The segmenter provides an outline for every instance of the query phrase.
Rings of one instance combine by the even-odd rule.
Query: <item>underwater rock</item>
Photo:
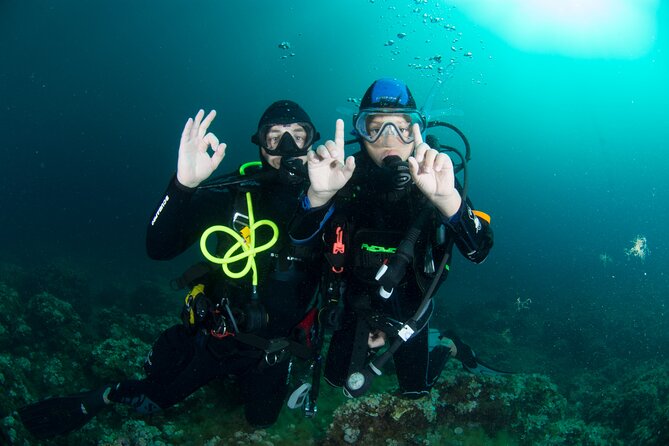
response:
[[[175,443],[168,441],[167,435],[155,426],[148,425],[144,420],[126,420],[123,424],[120,430],[113,430],[108,433],[104,434],[97,444],[100,446],[169,446]]]
[[[141,341],[152,344],[164,330],[172,326],[181,322],[177,315],[161,316],[142,314],[128,315],[117,307],[100,310],[92,322],[94,331],[99,337],[103,338],[107,337],[115,339],[123,339],[129,336],[139,338]]]
[[[0,393],[0,414],[4,414],[12,412],[16,407],[16,402],[25,402],[25,398],[30,398],[30,392],[26,387],[25,383],[27,380],[25,375],[31,371],[31,362],[25,358],[18,357],[7,354],[0,354],[0,388],[3,390]]]
[[[81,318],[70,303],[60,299],[48,292],[42,292],[29,299],[27,307],[26,320],[30,326],[33,334],[31,338],[33,342],[31,347],[34,348],[36,343],[43,345],[47,348],[39,348],[45,351],[70,352],[79,348],[82,340],[82,330],[83,326]]]
[[[143,364],[147,354],[150,350],[151,346],[136,338],[130,337],[119,339],[106,339],[94,347],[92,354],[92,362],[91,367],[94,374],[101,382],[116,381],[126,378],[133,379],[139,379],[143,378]]]
[[[548,377],[536,374],[486,377],[472,375],[455,366],[453,361],[445,370],[440,381],[427,397],[415,400],[407,400],[391,394],[375,394],[348,401],[336,410],[324,444],[328,446],[358,444],[369,446],[386,446],[390,444],[445,444],[480,444],[500,438],[513,438],[517,444],[615,444],[613,431],[598,425],[589,425],[569,414],[567,402],[557,391],[557,387]],[[548,438],[565,438],[568,431],[570,443],[549,443]]]
[[[37,267],[33,270],[31,274],[25,276],[21,292],[29,296],[46,292],[59,298],[71,304],[76,308],[79,315],[87,313],[93,304],[91,289],[89,284],[92,283],[92,278],[87,277],[79,265],[74,264],[71,260],[59,259]]]
[[[30,327],[25,323],[24,316],[26,309],[18,292],[14,289],[0,281],[0,350],[7,351],[14,345],[30,337],[31,333]]]
[[[386,445],[386,439],[405,440],[409,435],[427,430],[430,424],[436,420],[435,406],[431,398],[425,398],[417,400],[406,400],[390,394],[374,394],[350,400],[335,410],[333,421],[328,430],[325,445],[348,445],[352,444],[379,445]]]
[[[662,445],[669,445],[669,361],[659,362],[652,365],[646,364],[639,366],[631,367],[619,381],[600,387],[589,389],[591,404],[585,409],[587,419],[621,429],[619,437],[624,440],[625,444]]]

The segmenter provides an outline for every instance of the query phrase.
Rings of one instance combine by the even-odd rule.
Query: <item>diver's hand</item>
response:
[[[218,138],[212,133],[207,133],[207,129],[217,114],[214,109],[203,119],[205,110],[199,110],[195,118],[189,118],[182,133],[178,156],[177,179],[182,185],[192,188],[196,187],[210,176],[224,158],[227,145],[219,142]],[[210,156],[207,150],[210,145],[214,153]]]
[[[345,158],[344,141],[344,121],[339,118],[336,122],[335,139],[326,141],[324,145],[319,145],[315,150],[308,153],[307,162],[310,184],[307,194],[312,207],[317,207],[326,204],[350,179],[355,168],[355,159],[351,156]]]
[[[384,346],[386,341],[387,336],[385,332],[378,330],[373,331],[375,332],[370,332],[368,338],[368,348],[376,348]]]
[[[414,124],[413,131],[416,146],[413,154],[408,160],[412,177],[416,185],[421,191],[437,208],[443,215],[449,218],[457,212],[462,201],[459,193],[455,187],[455,180],[453,164],[449,156],[432,148],[423,141],[418,124]]]

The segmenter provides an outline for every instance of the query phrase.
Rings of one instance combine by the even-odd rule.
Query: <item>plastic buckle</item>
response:
[[[308,418],[314,418],[318,410],[315,402],[312,403],[307,397],[307,399],[304,404],[303,412],[305,417]]]
[[[332,252],[334,254],[343,254],[345,251],[345,246],[343,242],[343,230],[341,226],[336,227],[336,241],[333,245]]]
[[[239,212],[235,212],[232,219],[232,225],[235,230],[240,232],[242,231],[244,227],[248,227],[249,223],[249,217],[246,215]]]
[[[248,226],[249,222],[249,217],[246,215],[239,212],[235,212],[233,216],[232,221],[234,229],[239,230],[245,226]]]
[[[405,324],[398,332],[398,336],[404,340],[405,342],[414,334],[414,330],[407,324]]]
[[[288,341],[284,340],[271,340],[269,345],[265,352],[264,360],[267,365],[273,366],[280,362],[286,359],[289,354],[287,348],[289,345]]]
[[[282,356],[281,352],[266,352],[264,358],[265,363],[269,366],[273,366],[280,362],[280,360]]]

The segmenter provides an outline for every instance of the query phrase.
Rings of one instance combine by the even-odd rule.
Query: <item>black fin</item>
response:
[[[68,433],[83,426],[106,406],[103,396],[109,385],[97,390],[61,397],[54,397],[28,405],[18,409],[19,416],[27,430],[38,439],[45,439]]]
[[[474,374],[487,376],[500,375],[509,375],[514,374],[513,372],[503,371],[492,367],[482,362],[476,355],[469,345],[465,344],[453,331],[447,331],[444,336],[452,340],[457,349],[456,359],[460,360],[464,369]]]
[[[484,363],[477,358],[475,367],[470,367],[463,363],[463,368],[464,368],[471,373],[486,376],[490,376],[511,375],[515,374],[514,372],[504,371],[494,368]]]

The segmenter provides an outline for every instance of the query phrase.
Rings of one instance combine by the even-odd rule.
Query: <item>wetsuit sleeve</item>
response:
[[[472,210],[468,203],[463,202],[457,213],[450,218],[444,221],[449,231],[455,238],[455,244],[463,255],[473,262],[478,264],[484,261],[493,245],[493,233],[488,221],[477,216]]]
[[[182,253],[196,241],[205,229],[221,219],[221,210],[229,208],[225,193],[215,200],[208,194],[195,188],[190,188],[180,184],[174,174],[161,200],[152,215],[147,228],[146,249],[150,258],[157,260],[166,260],[171,259]]]

